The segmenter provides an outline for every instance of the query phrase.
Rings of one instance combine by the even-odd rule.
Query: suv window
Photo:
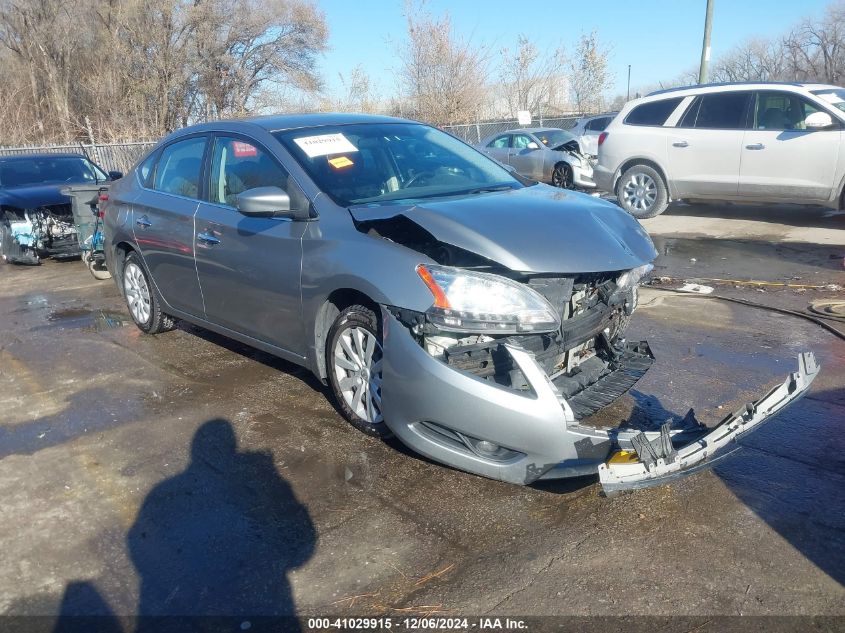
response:
[[[508,147],[509,135],[503,135],[496,138],[489,143],[486,147],[503,149]]]
[[[701,95],[696,98],[680,121],[679,127],[692,127],[702,129],[742,129],[746,128],[747,108],[751,94],[747,92],[725,92]]]
[[[683,99],[680,97],[667,99],[647,103],[637,106],[628,114],[624,121],[625,124],[632,125],[660,126],[664,125],[666,121]]]
[[[801,130],[806,129],[804,122],[807,116],[821,110],[797,94],[786,92],[765,91],[757,93],[755,113],[754,128],[758,130]]]
[[[585,128],[586,130],[595,131],[604,131],[610,120],[609,116],[600,118],[594,119],[588,122]]]
[[[201,166],[206,143],[206,137],[195,137],[173,143],[163,149],[156,169],[153,188],[158,191],[194,198],[198,198]]]
[[[212,159],[209,186],[209,198],[211,202],[228,205],[234,207],[237,195],[244,191],[258,187],[274,186],[288,192],[288,173],[264,150],[250,143],[235,137],[218,136],[215,141]]]

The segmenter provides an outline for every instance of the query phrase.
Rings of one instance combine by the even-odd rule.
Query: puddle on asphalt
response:
[[[125,313],[107,310],[93,310],[86,308],[67,308],[51,311],[47,318],[50,323],[49,328],[58,327],[66,327],[77,328],[86,330],[101,331],[122,327],[128,323],[129,317]]]

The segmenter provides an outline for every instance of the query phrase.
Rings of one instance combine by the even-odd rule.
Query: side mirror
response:
[[[536,142],[532,141],[527,144],[526,148],[530,150],[536,150],[540,149],[539,145]]]
[[[827,112],[814,112],[807,116],[804,122],[806,129],[823,129],[831,127],[834,125],[832,118]]]
[[[123,172],[119,171],[109,171],[108,174],[109,178],[114,181],[120,179],[124,176]]]
[[[246,216],[263,217],[289,217],[295,219],[303,219],[308,217],[308,211],[300,212],[291,208],[290,196],[281,188],[273,186],[251,188],[237,195],[235,205],[239,212]]]

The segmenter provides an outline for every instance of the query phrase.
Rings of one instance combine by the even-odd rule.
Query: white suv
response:
[[[593,176],[599,189],[616,193],[621,206],[637,218],[651,218],[663,212],[671,200],[686,199],[800,203],[842,208],[845,173],[845,152],[841,151],[845,126],[845,88],[818,84],[778,83],[739,83],[706,85],[662,91],[628,103],[599,137],[598,161]]]

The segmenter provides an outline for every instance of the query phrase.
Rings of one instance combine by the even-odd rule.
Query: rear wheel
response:
[[[668,191],[661,175],[653,168],[644,164],[638,164],[627,169],[620,178],[616,187],[616,193],[619,205],[635,218],[642,219],[655,217],[664,211],[668,205]]]
[[[154,290],[140,257],[134,253],[130,253],[126,258],[123,270],[123,286],[124,294],[132,319],[141,330],[149,334],[156,334],[170,330],[175,327],[175,319],[161,311],[160,301]]]
[[[574,186],[573,170],[569,164],[562,162],[555,165],[552,175],[552,185],[558,187],[568,189],[572,189]]]
[[[388,437],[390,432],[385,423],[381,408],[382,400],[381,388],[382,372],[382,343],[377,316],[370,308],[360,305],[354,305],[342,310],[329,331],[326,351],[328,380],[335,399],[345,418],[354,426],[365,433],[378,437]]]

